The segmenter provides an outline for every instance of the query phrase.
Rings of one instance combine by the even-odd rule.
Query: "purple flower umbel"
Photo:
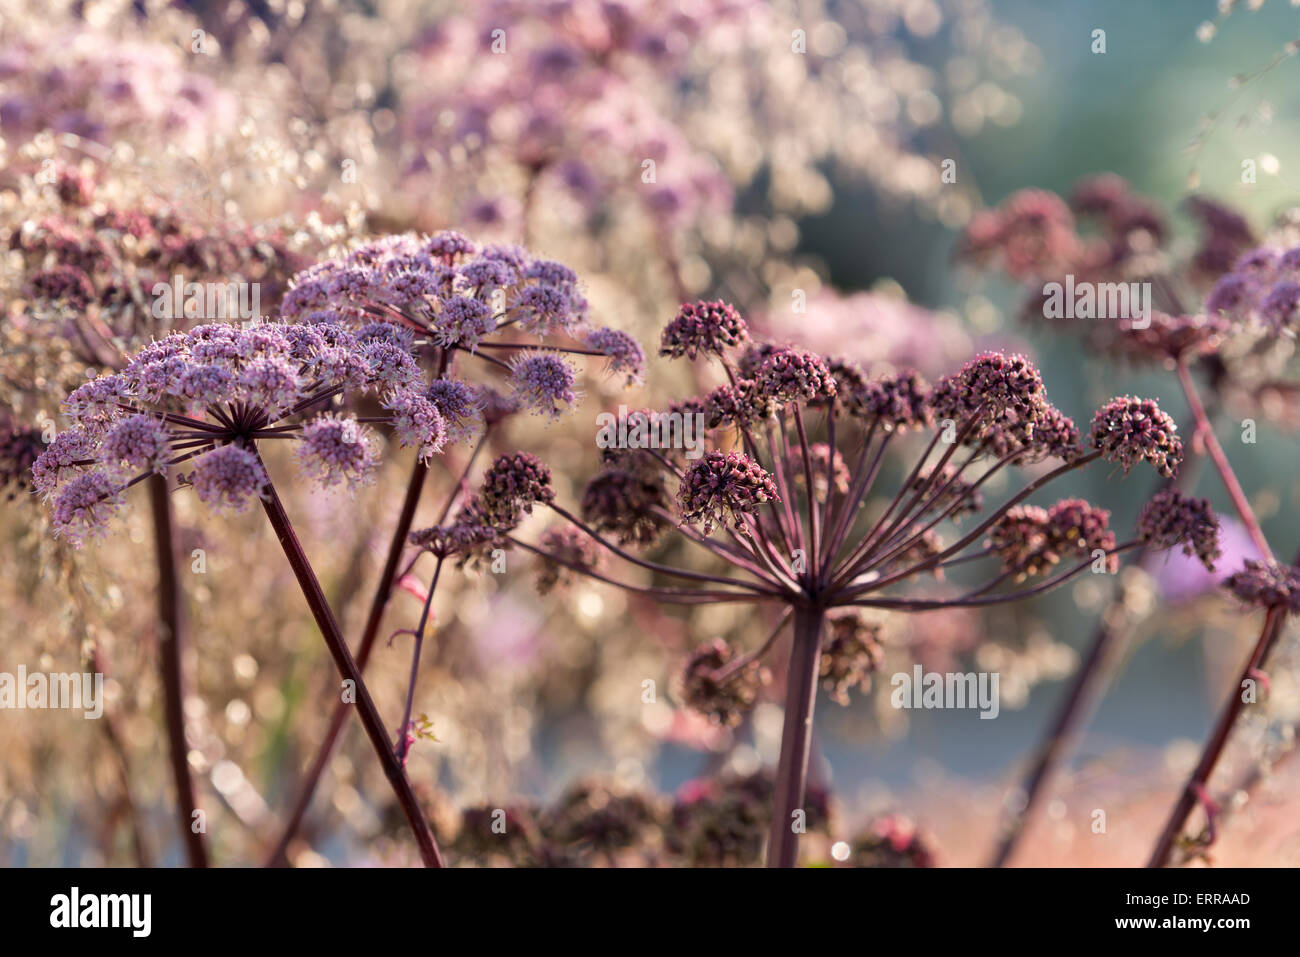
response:
[[[353,417],[319,410],[340,394],[379,392],[401,443],[416,446],[423,455],[442,448],[444,432],[440,417],[409,387],[419,383],[419,372],[408,354],[381,340],[363,341],[340,324],[317,324],[307,329],[276,323],[243,327],[220,324],[207,325],[154,342],[131,359],[120,373],[98,377],[75,390],[64,404],[73,426],[59,435],[33,466],[34,485],[53,500],[54,531],[76,544],[99,529],[122,499],[121,492],[148,476],[189,462],[189,482],[203,502],[218,508],[240,510],[261,494],[267,478],[256,449],[259,442],[277,439],[298,441],[298,458],[305,471],[324,486],[344,482],[351,488],[365,481],[376,460],[375,448],[365,428]]]

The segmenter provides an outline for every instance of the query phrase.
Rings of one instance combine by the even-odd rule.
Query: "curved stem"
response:
[[[1096,560],[1090,557],[1085,559],[1070,569],[1033,587],[1014,592],[986,595],[987,587],[981,587],[956,598],[932,600],[886,598],[837,601],[834,604],[864,607],[873,607],[909,611],[925,611],[946,608],[975,607],[1021,601],[1049,592],[1075,577],[1089,567]],[[1104,554],[1117,555],[1140,546],[1142,542],[1134,540],[1115,546]],[[915,569],[910,569],[904,574],[908,576],[915,573]]]
[[[1075,469],[1081,468],[1100,457],[1101,451],[1092,451],[1060,466],[1030,483],[1017,494],[1003,503],[972,531],[951,546],[912,567],[890,576],[867,584],[846,588],[844,593],[848,595],[862,594],[878,590],[896,582],[927,570],[956,555],[978,539],[1010,509],[1056,478]],[[978,480],[972,488],[976,488],[1007,460],[1003,459]],[[959,505],[960,500],[934,521],[934,525]],[[903,550],[908,543],[903,543],[895,551]]]
[[[399,759],[405,767],[410,745],[409,729],[422,646],[432,603],[445,558],[439,556],[431,582],[429,586],[415,634],[411,669],[402,722],[400,726],[398,742],[396,748]]]
[[[1268,611],[1258,640],[1252,653],[1235,685],[1203,750],[1200,759],[1184,787],[1156,844],[1147,867],[1164,867],[1172,850],[1198,800],[1198,794],[1205,788],[1240,714],[1245,706],[1242,686],[1264,663],[1282,628],[1285,617],[1282,607],[1274,607]]]
[[[646,595],[664,602],[680,604],[706,604],[712,602],[757,602],[780,600],[781,596],[758,593],[743,593],[709,589],[671,588],[635,585],[612,578],[576,562],[561,557],[510,535],[505,535],[508,541],[542,558],[560,565],[586,577],[617,587],[629,592]]]
[[[547,505],[558,514],[579,529],[594,541],[614,554],[631,563],[655,572],[692,581],[699,581],[738,587],[764,594],[774,595],[778,593],[776,589],[730,577],[713,575],[681,569],[643,559],[625,550],[602,536],[581,520],[558,504],[551,502]]]
[[[155,536],[155,549],[159,573],[158,606],[160,671],[164,692],[164,709],[168,734],[168,751],[177,798],[178,820],[190,867],[207,867],[209,863],[203,834],[194,829],[197,806],[196,790],[188,763],[189,747],[185,735],[183,650],[186,633],[185,628],[183,598],[176,571],[176,560],[171,506],[166,474],[151,474],[148,481]]]
[[[1197,434],[1201,437],[1233,503],[1234,507],[1259,551],[1268,561],[1275,561],[1273,554],[1246,496],[1219,442],[1191,375],[1186,359],[1177,363],[1178,379],[1188,402],[1197,427]]]

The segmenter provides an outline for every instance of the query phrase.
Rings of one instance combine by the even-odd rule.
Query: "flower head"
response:
[[[106,463],[122,463],[137,471],[163,472],[169,457],[169,433],[163,421],[156,416],[137,414],[120,420],[106,431],[100,446],[100,459]]]
[[[1142,541],[1161,549],[1169,549],[1181,543],[1184,554],[1198,558],[1207,570],[1213,571],[1215,562],[1220,553],[1218,521],[1206,499],[1189,497],[1172,488],[1159,490],[1144,507],[1138,519],[1138,533]]]
[[[531,454],[520,452],[499,457],[485,474],[479,496],[486,521],[495,528],[504,531],[512,530],[521,522],[524,515],[531,514],[533,504],[553,502],[555,495],[549,470],[541,461]]]
[[[661,338],[660,355],[674,358],[684,356],[694,361],[700,354],[721,356],[727,348],[738,346],[749,341],[747,325],[733,306],[719,300],[713,302],[701,301],[681,306],[677,316],[664,328]]]
[[[538,335],[544,335],[569,328],[579,320],[580,314],[565,288],[557,285],[527,285],[517,293],[512,303],[512,310],[518,316],[521,328]]]
[[[486,559],[491,550],[508,545],[500,530],[492,526],[487,520],[480,502],[472,499],[457,514],[453,523],[412,531],[408,537],[412,545],[424,549],[441,558],[458,557],[460,566],[475,565]]]
[[[559,354],[543,353],[528,353],[517,355],[511,363],[511,381],[519,401],[537,414],[553,419],[558,419],[566,407],[579,401],[580,393],[576,387],[576,371],[572,364]]]
[[[458,295],[445,300],[437,317],[434,334],[441,345],[448,346],[459,345],[471,348],[477,345],[478,341],[492,332],[496,327],[496,320],[489,305],[475,298]]]
[[[265,486],[269,480],[256,453],[240,445],[228,444],[219,447],[200,458],[190,478],[190,482],[201,501],[219,510],[241,512],[248,508],[253,497],[260,497]]]
[[[780,500],[774,481],[764,469],[743,453],[710,450],[689,468],[682,479],[678,494],[678,507],[683,521],[700,523],[706,534],[711,533],[716,523],[731,521],[739,528],[743,527],[743,517],[754,513],[760,505]]]
[[[852,390],[842,398],[850,415],[878,422],[885,431],[904,430],[927,425],[931,419],[928,406],[929,388],[916,372],[908,370],[895,375],[884,376],[871,381],[854,382]]]
[[[483,397],[478,389],[462,381],[443,377],[435,380],[425,389],[424,398],[433,404],[445,425],[448,438],[455,442],[463,441],[479,432],[483,425]]]
[[[837,387],[835,380],[822,358],[809,351],[795,348],[779,348],[772,351],[760,365],[754,377],[756,384],[762,393],[777,402],[783,403],[799,401],[806,402],[824,401],[835,396]]]
[[[855,689],[864,693],[870,690],[872,674],[884,665],[884,652],[879,640],[880,626],[867,623],[860,616],[849,614],[828,619],[826,637],[823,644],[819,669],[822,685],[833,700],[844,707],[850,703],[849,691]]]
[[[1066,499],[1046,509],[1036,506],[1016,506],[1008,510],[990,530],[989,546],[1001,558],[1003,569],[1022,575],[1039,575],[1069,556],[1090,557],[1098,550],[1109,553],[1115,546],[1114,534],[1108,529],[1109,513],[1080,499]],[[1107,554],[1107,566],[1111,571],[1118,567],[1115,555]]]
[[[685,666],[680,680],[681,696],[688,706],[703,713],[716,723],[729,727],[739,724],[742,716],[753,707],[759,690],[768,678],[767,672],[756,662],[752,662],[720,680],[719,673],[735,657],[732,649],[724,640],[716,639],[693,650]]]
[[[610,468],[593,478],[586,487],[581,504],[583,518],[598,531],[617,535],[620,544],[647,545],[653,543],[668,526],[667,522],[654,512],[668,508],[667,495],[661,479],[656,474],[646,474],[621,468]]]
[[[405,447],[415,447],[420,460],[425,463],[435,454],[440,453],[449,437],[445,420],[435,403],[426,397],[413,392],[399,391],[389,396],[383,405],[392,415],[392,425],[399,442]]]
[[[1044,406],[1046,394],[1040,373],[1025,356],[989,352],[980,355],[966,363],[958,373],[946,377],[936,385],[931,396],[931,405],[936,418],[952,420],[962,426],[974,417],[982,428],[990,427],[1011,416],[1017,421],[1033,423]]]
[[[610,371],[616,374],[625,374],[627,386],[639,384],[645,379],[646,356],[640,344],[631,336],[625,332],[610,328],[596,328],[588,331],[585,336],[585,343],[588,348],[598,351],[607,357]]]
[[[1161,410],[1154,401],[1125,396],[1111,400],[1096,413],[1091,426],[1090,436],[1093,447],[1102,452],[1107,459],[1121,465],[1126,472],[1139,461],[1147,461],[1164,477],[1174,477],[1182,460],[1183,448],[1173,419]]]
[[[539,546],[549,556],[543,559],[537,574],[536,583],[539,593],[548,595],[557,585],[569,583],[575,574],[569,565],[575,565],[582,569],[591,570],[598,566],[599,554],[594,541],[584,532],[569,525],[549,529],[540,536]]]
[[[765,395],[753,379],[738,379],[735,383],[718,386],[705,397],[702,410],[706,417],[705,421],[709,428],[716,428],[723,425],[747,428],[773,414],[778,406],[769,396]]]
[[[79,547],[87,537],[97,537],[103,534],[110,518],[123,504],[122,485],[106,472],[99,470],[81,472],[66,484],[54,499],[51,521],[56,535]]]
[[[297,454],[302,469],[322,487],[330,487],[343,482],[352,490],[372,480],[371,474],[379,459],[371,432],[356,421],[355,417],[324,414],[310,421],[301,431]]]
[[[96,462],[96,444],[92,436],[82,428],[71,428],[57,433],[54,439],[37,458],[32,465],[32,480],[35,491],[46,497],[51,496],[63,478],[65,471],[80,472]]]
[[[1251,560],[1247,559],[1242,570],[1229,577],[1224,584],[1236,597],[1245,603],[1271,609],[1284,608],[1293,613],[1300,613],[1300,568],[1282,565],[1276,562]]]

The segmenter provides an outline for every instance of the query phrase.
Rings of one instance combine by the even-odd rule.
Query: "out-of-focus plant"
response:
[[[1072,332],[1098,352],[1174,372],[1193,419],[1194,448],[1204,451],[1216,470],[1257,555],[1224,583],[1240,600],[1266,610],[1265,622],[1240,678],[1150,857],[1153,867],[1167,863],[1193,807],[1203,805],[1210,821],[1209,835],[1183,842],[1198,851],[1214,840],[1213,805],[1205,788],[1245,703],[1245,698],[1283,630],[1295,568],[1278,562],[1217,434],[1195,373],[1202,370],[1217,408],[1228,406],[1287,425],[1295,420],[1295,344],[1300,293],[1300,248],[1260,247],[1244,217],[1214,200],[1193,195],[1185,206],[1202,230],[1200,242],[1188,258],[1170,250],[1170,227],[1161,211],[1115,175],[1101,175],[1078,183],[1068,201],[1042,190],[1024,190],[973,218],[963,237],[961,255],[980,266],[997,268],[1028,289],[1023,317],[1058,331]],[[1025,809],[1009,823],[994,860],[1004,864],[1013,852],[1027,818],[1097,692],[1121,630],[1119,615],[1108,612],[1025,783]],[[1159,495],[1181,494],[1167,487]],[[1141,289],[1150,290],[1143,306]]]

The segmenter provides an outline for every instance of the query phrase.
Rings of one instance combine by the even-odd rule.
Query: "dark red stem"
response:
[[[773,814],[767,852],[767,867],[793,867],[797,861],[798,841],[795,812],[803,810],[809,758],[825,610],[815,606],[800,606],[795,609],[792,646],[787,682],[782,739],[775,786]],[[806,814],[799,817],[806,823]]]
[[[430,867],[443,867],[443,862],[435,840],[404,771],[391,745],[383,721],[363,680],[361,671],[347,647],[338,624],[273,485],[268,482],[262,504],[295,575],[341,676],[354,684],[357,712],[416,840],[423,862]]]
[[[1254,671],[1261,668],[1282,629],[1286,617],[1283,609],[1276,607],[1268,611],[1259,638],[1245,667],[1233,688],[1196,766],[1188,780],[1157,842],[1147,866],[1152,868],[1165,866],[1177,840],[1182,833],[1187,819],[1204,790],[1245,704],[1242,686]]]
[[[177,799],[177,815],[190,867],[207,867],[209,863],[203,833],[195,831],[196,791],[188,762],[188,745],[185,732],[183,654],[185,631],[183,598],[176,570],[175,540],[166,474],[152,474],[148,481],[155,536],[156,558],[159,572],[158,607],[159,666],[164,692],[164,710],[168,735],[169,756]]]
[[[397,570],[423,489],[428,470],[424,463],[417,460],[413,468],[400,514],[391,539],[387,556],[371,605],[356,657],[357,667],[364,670],[371,654],[386,607],[393,590]],[[325,736],[303,781],[290,818],[267,862],[270,867],[285,863],[288,846],[299,829],[309,807],[314,793],[349,713],[349,705],[340,703],[335,709]]]

